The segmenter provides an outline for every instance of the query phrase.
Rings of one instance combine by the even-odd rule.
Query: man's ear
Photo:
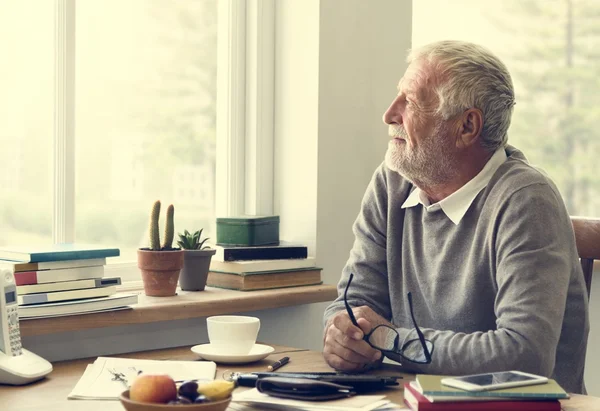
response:
[[[483,126],[483,115],[480,109],[472,108],[465,111],[461,116],[460,132],[456,143],[458,148],[467,148],[476,142],[480,136]]]

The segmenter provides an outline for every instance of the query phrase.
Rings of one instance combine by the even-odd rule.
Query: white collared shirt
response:
[[[431,204],[425,193],[417,187],[412,191],[401,207],[408,208],[422,204],[428,212],[434,211],[440,208],[455,225],[458,225],[473,201],[480,191],[485,188],[498,168],[506,161],[507,157],[504,147],[499,147],[481,171],[477,175],[456,191],[447,197],[435,204]]]

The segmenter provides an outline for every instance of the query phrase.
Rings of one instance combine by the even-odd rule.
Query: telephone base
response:
[[[10,356],[0,351],[0,384],[21,385],[29,383],[40,379],[51,372],[53,368],[51,363],[39,356],[23,348],[20,356]]]

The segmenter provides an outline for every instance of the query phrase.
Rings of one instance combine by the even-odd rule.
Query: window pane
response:
[[[160,223],[162,240],[165,211],[168,204],[175,204],[175,231],[205,229],[203,233],[210,236],[214,229],[216,54],[217,0],[189,1],[106,0],[102,1],[78,1],[76,12],[76,71],[76,241],[112,244],[121,247],[122,258],[112,262],[135,261],[136,248],[148,245],[147,224],[152,203],[159,198],[163,204]]]
[[[509,143],[524,151],[530,162],[545,169],[559,187],[571,215],[600,216],[600,173],[596,171],[597,155],[600,151],[600,136],[598,130],[600,115],[600,79],[597,75],[600,68],[600,55],[596,49],[600,36],[600,2],[593,0],[516,0],[494,1],[466,0],[420,0],[413,2],[413,45],[418,46],[435,40],[452,39],[471,41],[488,47],[506,63],[513,77],[517,101],[509,134]]]
[[[2,53],[2,63],[0,67],[0,144],[2,155],[0,172],[0,245],[52,243],[52,221],[53,199],[52,195],[53,127],[53,69],[54,65],[53,20],[54,13],[53,2],[29,0],[25,1],[2,1],[0,3],[0,49]]]

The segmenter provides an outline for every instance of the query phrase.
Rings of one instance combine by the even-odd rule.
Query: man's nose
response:
[[[388,125],[393,124],[402,124],[401,102],[399,97],[394,99],[394,100],[385,112],[383,116],[383,122]]]

